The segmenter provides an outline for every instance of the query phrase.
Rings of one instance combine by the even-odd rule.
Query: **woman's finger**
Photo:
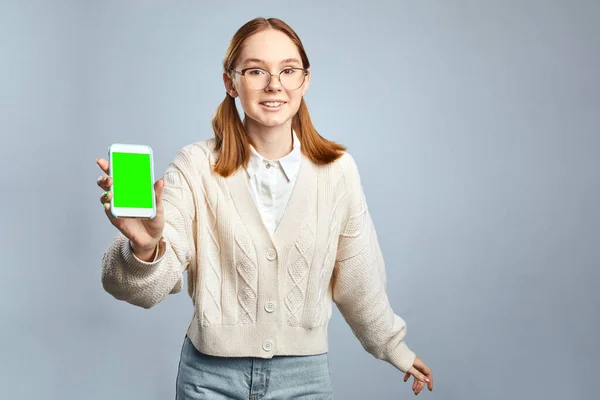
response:
[[[100,202],[102,203],[104,210],[107,216],[111,221],[115,221],[115,217],[111,214],[110,209],[110,201],[112,197],[112,192],[108,191],[106,191],[101,194],[100,198]]]
[[[417,379],[425,383],[428,383],[428,379],[424,374],[419,371],[414,367],[414,366],[410,368],[408,372],[409,372]]]
[[[431,369],[418,357],[416,357],[415,361],[413,366],[423,373],[425,377],[430,380],[426,383],[428,388],[431,392],[433,389],[433,377]]]
[[[407,381],[410,377],[411,376],[409,372],[406,372],[404,378],[403,377],[404,382],[408,382]]]
[[[97,157],[96,162],[105,174],[109,174],[108,167],[109,169],[109,165],[108,161],[102,158],[98,158]]]
[[[126,236],[126,232],[122,231],[125,229],[125,225],[123,225],[127,222],[123,219],[115,218],[112,214],[110,210],[110,198],[111,194],[109,194],[109,200],[105,202],[101,199],[103,203],[104,210],[107,217],[116,228],[118,229]]]
[[[417,383],[416,394],[419,394],[426,385],[427,384],[421,381],[418,381]]]
[[[108,218],[113,222],[116,220],[115,218],[110,211],[110,200],[112,196],[112,192],[105,192],[101,195],[100,200],[103,205],[104,210]]]
[[[163,212],[162,195],[163,195],[164,183],[164,179],[162,178],[155,182],[154,187],[155,191],[156,199],[157,214]]]
[[[111,198],[112,198],[112,192],[108,191],[106,191],[102,193],[100,197],[100,201],[102,204],[109,203]]]
[[[97,180],[97,185],[101,188],[106,191],[108,191],[112,185],[112,179],[110,176],[106,175],[101,175]]]

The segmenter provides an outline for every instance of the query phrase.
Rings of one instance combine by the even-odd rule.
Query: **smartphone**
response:
[[[109,163],[109,174],[114,182],[111,187],[112,197],[110,203],[111,214],[117,218],[153,219],[156,215],[156,204],[154,186],[154,174],[153,153],[151,147],[144,145],[115,143],[110,146],[108,151]]]

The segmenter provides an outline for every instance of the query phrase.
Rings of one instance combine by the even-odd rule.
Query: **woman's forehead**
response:
[[[241,63],[254,62],[269,65],[278,65],[281,63],[290,62],[294,60],[300,61],[300,55],[296,45],[285,33],[274,30],[269,30],[257,33],[249,37],[244,43],[240,56]]]

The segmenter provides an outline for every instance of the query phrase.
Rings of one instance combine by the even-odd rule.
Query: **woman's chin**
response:
[[[284,124],[289,120],[280,116],[264,116],[259,116],[255,117],[257,118],[251,117],[254,121],[257,124],[265,127],[272,128],[280,126]]]

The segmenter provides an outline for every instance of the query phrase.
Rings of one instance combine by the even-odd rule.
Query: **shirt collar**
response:
[[[259,168],[263,167],[266,161],[271,161],[274,163],[279,163],[286,176],[289,181],[293,180],[297,175],[299,171],[301,159],[301,155],[300,142],[294,130],[292,130],[293,148],[291,152],[279,160],[267,160],[258,153],[254,147],[250,143],[250,151],[251,151],[249,163],[246,169],[248,174],[252,178],[259,170]]]

